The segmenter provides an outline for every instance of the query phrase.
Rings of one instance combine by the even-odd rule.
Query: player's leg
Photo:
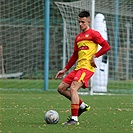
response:
[[[83,84],[83,88],[87,88],[88,86],[88,82],[94,73],[95,72],[88,71],[90,70],[83,69],[82,70],[85,74],[85,76],[83,80],[84,86]],[[80,116],[83,112],[88,111],[90,110],[90,106],[85,103],[81,100],[79,106],[78,116]]]
[[[60,83],[59,87],[58,85],[58,92],[62,95],[69,99],[71,102],[71,97],[70,90],[67,89],[70,87],[70,86],[75,76],[76,72],[74,69],[73,71],[72,71],[67,75],[66,76],[62,81],[62,83]]]
[[[78,116],[79,117],[83,112],[88,111],[90,110],[90,106],[87,104],[83,102],[82,103],[79,107]]]
[[[70,101],[71,99],[71,97],[70,90],[67,89],[71,86],[65,83],[66,82],[61,82],[58,87],[58,92],[62,95],[69,99]]]
[[[71,111],[72,119],[75,119],[73,120],[78,121],[78,117],[79,103],[80,97],[79,99],[78,91],[83,85],[83,83],[81,82],[73,81],[70,87],[71,97]]]
[[[79,125],[78,118],[79,103],[79,97],[78,92],[79,88],[81,88],[83,84],[82,82],[73,81],[70,87],[71,101],[71,116],[70,120],[62,124],[65,125]]]
[[[58,92],[62,95],[69,99],[71,102],[71,97],[70,90],[68,90],[69,87],[71,87],[67,84],[63,82],[61,82],[58,87]],[[79,105],[81,109],[83,109],[87,106],[86,105],[80,98],[79,101]]]
[[[71,84],[70,88],[71,100],[71,116],[70,120],[64,123],[64,125],[79,125],[78,119],[79,105],[80,103],[83,107],[83,103],[81,99],[79,98],[78,91],[81,87],[84,87],[84,80],[87,74],[81,69],[77,71],[74,78],[72,83]]]

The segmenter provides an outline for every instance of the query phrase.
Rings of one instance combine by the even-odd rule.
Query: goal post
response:
[[[0,46],[0,73],[1,75],[5,73],[4,64],[3,52],[3,48],[4,47]]]
[[[90,7],[90,11],[91,21],[91,28],[94,29],[94,24],[95,12],[95,0],[90,0],[90,4],[91,2],[89,9]]]
[[[44,64],[44,90],[48,90],[49,86],[48,85],[48,79],[49,75],[48,77],[49,72],[48,74],[49,70],[49,40],[50,38],[49,37],[50,33],[49,35],[50,21],[50,16],[49,18],[50,12],[50,0],[45,0],[45,37],[44,50],[44,54],[45,52],[44,57],[45,57]]]

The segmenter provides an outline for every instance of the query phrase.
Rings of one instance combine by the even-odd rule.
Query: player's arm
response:
[[[110,50],[110,46],[107,42],[107,41],[104,40],[101,44],[98,44],[102,47],[97,53],[96,52],[94,56],[97,58],[102,55],[106,53]]]
[[[97,58],[102,55],[106,53],[110,50],[110,46],[107,42],[107,41],[104,40],[101,44],[99,44],[102,48],[96,53],[93,55]]]
[[[66,66],[64,67],[68,70],[74,65],[78,58],[78,52],[76,51],[74,51],[73,54],[69,60]]]
[[[97,58],[102,55],[106,53],[110,50],[110,45],[108,43],[101,35],[98,31],[94,31],[93,29],[92,34],[92,39],[93,41],[101,46],[101,49],[94,54],[94,57]]]
[[[70,68],[74,65],[78,58],[78,52],[76,51],[74,51],[66,66],[65,65],[64,69],[61,70],[57,73],[55,78],[61,78]]]
[[[97,58],[102,55],[106,53],[110,50],[110,46],[107,42],[107,41],[104,40],[101,44],[99,44],[102,48],[96,53],[92,56],[91,61],[91,67],[92,65],[95,69],[97,67],[95,63],[95,58]]]
[[[78,48],[76,42],[74,46],[74,51],[67,64],[64,68],[64,69],[61,70],[57,73],[55,78],[61,78],[70,68],[74,65],[78,58]]]
[[[99,32],[95,31],[94,30],[92,37],[93,35],[93,41],[101,46],[101,49],[94,54],[91,60],[91,64],[93,67],[97,67],[95,63],[95,60],[93,59],[97,58],[102,55],[106,53],[110,50],[110,46],[107,41],[103,38]]]

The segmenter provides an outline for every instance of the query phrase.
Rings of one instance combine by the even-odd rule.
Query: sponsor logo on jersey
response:
[[[78,48],[78,51],[83,50],[88,50],[90,48],[87,46],[82,46]]]

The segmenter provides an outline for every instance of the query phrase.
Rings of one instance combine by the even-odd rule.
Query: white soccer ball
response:
[[[53,110],[48,110],[50,111],[47,111],[44,118],[47,124],[54,124],[58,123],[59,119],[59,115],[57,111]]]

